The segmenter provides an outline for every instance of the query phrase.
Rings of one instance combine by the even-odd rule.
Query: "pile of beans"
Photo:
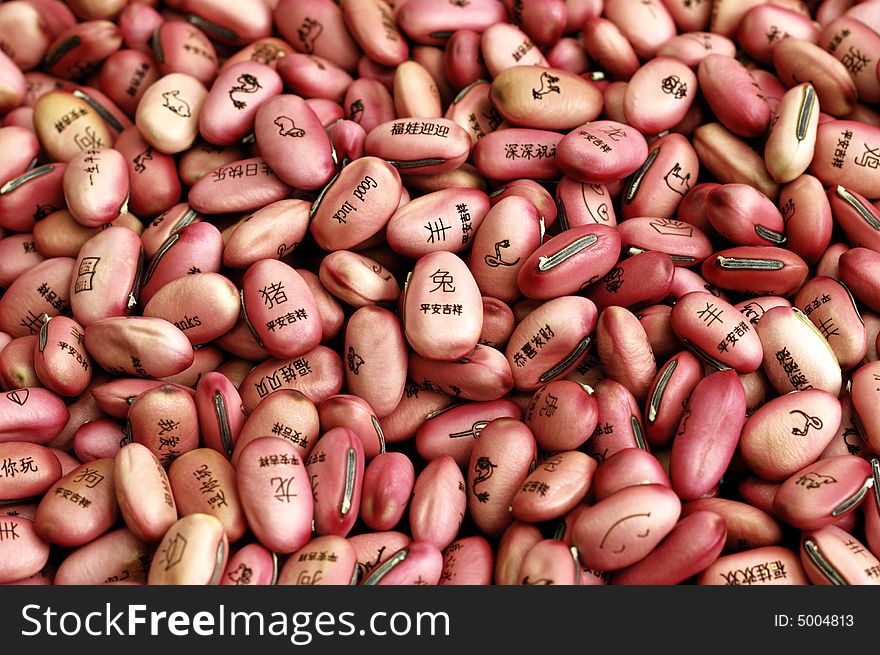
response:
[[[9,0],[0,4],[0,582],[24,584],[879,584],[880,572],[880,0],[497,0]]]

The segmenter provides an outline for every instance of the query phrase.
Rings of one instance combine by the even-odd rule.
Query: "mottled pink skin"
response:
[[[196,388],[195,402],[199,417],[199,423],[204,445],[225,454],[231,456],[237,440],[246,419],[237,389],[227,377],[217,372],[210,372],[201,377]],[[217,401],[219,396],[222,408]]]
[[[696,512],[711,511],[723,517],[727,528],[727,537],[724,546],[725,552],[745,551],[754,548],[781,544],[784,537],[783,528],[772,515],[757,507],[746,503],[718,497],[706,497],[689,501],[683,505],[682,515],[686,516]]]
[[[841,185],[872,200],[880,198],[880,168],[870,168],[855,163],[865,154],[864,143],[873,144],[880,142],[880,128],[856,121],[842,120],[822,122],[817,129],[815,153],[809,170],[825,185]],[[850,145],[846,150],[841,168],[833,165],[837,156],[833,153],[838,147],[838,139],[846,139],[841,135],[851,131]]]
[[[581,572],[581,567],[569,544],[557,539],[544,539],[532,546],[524,555],[519,572],[519,584],[526,585],[578,585]]]
[[[389,451],[376,455],[365,468],[360,506],[360,517],[371,530],[378,531],[391,530],[400,522],[407,508],[415,480],[413,464],[409,457],[402,453]]]
[[[841,118],[849,115],[856,107],[858,96],[856,84],[846,67],[824,48],[815,43],[798,39],[785,39],[777,42],[771,51],[774,67],[779,77],[787,86],[792,87],[808,79],[815,88],[822,114]],[[819,124],[826,119],[820,116]],[[841,52],[847,52],[844,47]]]
[[[313,499],[307,471],[299,454],[291,444],[272,437],[256,439],[247,445],[240,455],[236,470],[236,483],[248,524],[261,544],[273,551],[281,553],[291,553],[305,545],[310,538],[313,513]],[[279,465],[260,468],[260,458],[276,455]]]
[[[40,144],[32,130],[16,126],[0,127],[0,148],[6,155],[0,165],[0,186],[26,172],[28,167],[40,151]]]
[[[820,181],[812,175],[803,174],[782,187],[778,203],[785,223],[786,248],[796,253],[809,265],[816,264],[827,250],[831,240],[833,226],[834,222],[828,196]]]
[[[446,362],[428,359],[414,352],[410,353],[407,366],[407,375],[413,379],[423,380],[422,384],[443,390],[443,392],[464,400],[489,401],[501,398],[513,388],[513,376],[506,358],[500,350],[479,343],[470,354],[456,361]]]
[[[107,457],[113,458],[127,439],[125,428],[118,420],[110,418],[97,418],[83,423],[76,431],[73,436],[72,445],[77,458],[83,463]]]
[[[853,421],[870,447],[875,453],[880,451],[880,423],[874,409],[878,392],[873,375],[880,374],[880,362],[873,361],[861,365],[852,375],[849,390],[849,395],[853,413]]]
[[[215,46],[204,31],[187,21],[164,21],[152,37],[153,51],[157,58],[161,74],[182,73],[192,76],[208,87],[213,83],[217,76],[218,60]]]
[[[571,536],[573,545],[577,547],[581,565],[601,571],[612,571],[627,567],[642,559],[676,526],[681,510],[681,502],[672,490],[662,485],[649,484],[623,488],[614,494],[583,511],[574,523]]]
[[[257,586],[275,584],[279,576],[277,555],[258,543],[250,543],[237,550],[230,556],[219,585],[252,585]]]
[[[667,297],[671,288],[675,266],[672,258],[663,252],[649,250],[625,259],[603,276],[601,280],[592,285],[585,290],[585,295],[594,302],[600,311],[615,305],[635,311],[645,306],[655,304]]]
[[[519,323],[510,338],[505,353],[514,376],[514,386],[520,391],[533,391],[550,380],[564,377],[573,370],[580,358],[572,357],[572,353],[591,341],[598,315],[595,305],[588,299],[575,296],[562,296],[542,304]],[[530,359],[522,347],[535,343],[532,339],[542,341],[542,345]],[[554,334],[550,339],[546,338],[550,333]]]
[[[420,584],[436,585],[439,581],[443,568],[443,556],[440,549],[432,543],[425,541],[414,540],[399,551],[391,553],[384,561],[389,563],[388,569],[380,564],[374,565],[371,571],[362,578],[360,584],[367,585],[395,585],[393,586]]]
[[[751,295],[786,295],[797,290],[806,280],[809,271],[805,262],[796,254],[784,248],[772,246],[739,246],[715,252],[703,262],[701,269],[702,275],[711,283],[723,289]],[[739,260],[765,260],[776,262],[772,268],[757,269],[753,268],[729,268],[723,268],[726,259]]]
[[[216,169],[201,179],[190,188],[187,198],[190,205],[199,212],[211,214],[254,211],[272,202],[284,199],[290,196],[291,188],[282,180],[275,175],[271,168],[262,157],[253,157],[237,161]]]
[[[353,161],[364,156],[364,146],[366,138],[366,132],[358,123],[347,119],[341,119],[328,126],[327,131],[338,161]]]
[[[611,226],[617,225],[613,199],[606,186],[598,184],[588,184],[563,176],[557,185],[556,194],[556,199],[559,205],[559,212],[560,224],[567,229],[591,223],[605,224]]]
[[[657,484],[672,488],[668,475],[657,458],[646,451],[636,448],[626,448],[615,453],[603,461],[598,467],[593,477],[591,488],[591,493],[598,502],[627,487],[648,484]]]
[[[359,439],[363,448],[365,461],[369,461],[374,457],[385,451],[384,439],[375,414],[367,402],[358,396],[347,394],[338,394],[321,401],[318,407],[321,429],[325,432],[337,427],[345,427],[352,431]]]
[[[691,351],[684,350],[679,352],[658,368],[657,373],[648,391],[645,416],[646,439],[654,447],[661,447],[669,445],[678,427],[688,398],[703,375],[703,364]]]
[[[319,200],[312,205],[309,230],[319,247],[329,251],[351,249],[379,233],[388,223],[401,203],[402,187],[400,176],[396,168],[383,160],[371,155],[356,160],[343,168],[324,190]]]
[[[510,196],[496,203],[488,211],[473,239],[473,245],[470,257],[470,269],[482,293],[508,302],[515,300],[521,295],[516,276],[524,262],[540,245],[540,212],[532,202],[521,196]],[[499,252],[494,252],[497,244]]]
[[[101,319],[128,315],[138,297],[137,288],[140,282],[142,259],[141,243],[137,234],[128,228],[111,225],[92,236],[80,249],[69,287],[71,309],[76,320],[85,327]]]
[[[193,14],[220,27],[222,31],[212,31],[210,36],[223,43],[242,46],[257,39],[269,36],[272,30],[272,10],[269,4],[255,0],[246,0],[234,8],[219,0],[181,0],[179,6],[180,12]]]
[[[122,38],[117,25],[107,20],[87,20],[69,27],[57,35],[50,45],[43,63],[46,72],[68,79],[78,78],[95,71],[102,61],[122,46]],[[73,47],[69,47],[70,42],[74,43]]]
[[[256,115],[261,105],[271,98],[280,94],[283,87],[282,79],[274,69],[267,65],[258,62],[246,61],[233,65],[221,72],[213,84],[203,103],[199,118],[199,132],[206,141],[219,145],[231,145],[239,142],[253,130]]]
[[[361,54],[360,48],[346,28],[342,11],[334,2],[325,0],[280,0],[273,11],[274,23],[283,38],[299,52],[320,56],[332,61],[350,73],[355,71]]]
[[[475,441],[484,427],[497,418],[508,417],[519,420],[521,416],[520,408],[512,401],[506,398],[493,401],[461,403],[441,412],[436,412],[419,426],[415,434],[416,448],[422,459],[429,462],[439,457],[450,456],[459,466],[464,467],[469,460]]]
[[[843,584],[854,585],[874,585],[878,584],[870,572],[880,561],[875,554],[866,551],[862,542],[854,538],[851,533],[833,525],[817,530],[806,532],[801,535],[800,559],[806,573],[812,583],[816,585],[840,585],[839,581],[830,579],[814,562],[807,547],[808,543],[819,551],[819,555],[835,572],[843,580]]]
[[[620,237],[616,229],[600,224],[589,224],[569,229],[547,240],[528,257],[518,272],[517,280],[522,294],[535,299],[550,299],[572,294],[597,281],[613,267],[620,255]],[[557,262],[553,257],[576,243],[580,245],[579,251],[567,253]]]
[[[826,390],[837,398],[842,386],[842,373],[836,356],[821,333],[799,309],[780,306],[767,310],[755,328],[762,343],[764,351],[763,370],[774,389],[781,394],[812,387]]]
[[[803,468],[791,475],[780,487],[773,500],[773,507],[778,516],[790,525],[802,530],[817,530],[834,523],[855,510],[860,502],[855,502],[845,509],[842,504],[860,494],[867,496],[865,485],[871,474],[870,464],[858,456],[845,455],[818,461]]]
[[[623,178],[637,170],[647,157],[648,149],[644,136],[636,130],[616,121],[601,120],[588,123],[569,132],[559,143],[556,155],[556,163],[564,174],[582,182],[604,184]]]
[[[737,40],[743,49],[755,60],[765,65],[772,63],[772,49],[783,38],[792,38],[813,43],[818,43],[820,32],[810,18],[779,5],[769,3],[751,8],[743,16],[737,28]]]
[[[709,222],[718,234],[737,245],[744,246],[773,246],[781,244],[784,240],[784,219],[773,202],[758,190],[746,184],[724,184],[713,189],[707,194],[705,210]]]
[[[62,476],[61,464],[50,449],[41,445],[24,442],[1,442],[0,447],[0,461],[11,461],[15,463],[32,459],[33,466],[23,470],[17,470],[14,477],[4,476],[0,483],[0,500],[5,502],[28,498],[41,495]]]
[[[456,462],[450,455],[442,455],[431,460],[416,478],[409,509],[409,527],[414,540],[428,542],[440,549],[446,548],[455,539],[463,520],[467,505],[464,475]]]
[[[668,57],[657,57],[645,64],[631,77],[624,93],[623,110],[628,123],[644,134],[656,134],[672,128],[683,120],[693,101],[696,97],[697,76],[688,66],[679,60]],[[671,91],[667,90],[665,82],[671,75],[679,79]]]
[[[320,98],[339,103],[343,101],[347,88],[353,81],[351,76],[343,69],[327,59],[314,55],[308,55],[297,53],[292,53],[280,59],[277,65],[277,71],[283,81],[285,87],[300,97],[308,99]]]
[[[736,45],[731,39],[713,32],[698,31],[707,27],[704,25],[693,31],[682,29],[682,33],[668,40],[660,49],[657,54],[660,56],[675,57],[693,69],[697,69],[701,60],[711,54],[720,54],[732,57],[736,54]],[[668,3],[667,6],[671,12],[677,9],[681,10],[684,5],[678,5],[674,3]],[[712,48],[707,48],[705,44],[709,44]]]
[[[696,581],[697,585],[740,585],[744,584],[777,585],[808,585],[809,581],[796,553],[782,546],[766,546],[720,557],[699,575]],[[758,579],[743,573],[756,566],[771,566],[774,574],[768,579]]]
[[[132,126],[125,129],[114,142],[114,149],[118,150],[127,160],[130,190],[129,199],[129,210],[140,218],[153,217],[169,209],[179,201],[181,193],[181,186],[174,157],[160,152],[144,140],[137,127]]]
[[[182,228],[167,239],[145,269],[140,292],[140,301],[144,304],[148,303],[159,290],[169,282],[194,272],[216,273],[220,270],[223,246],[223,237],[215,225],[208,222],[196,222]]]
[[[621,32],[629,41],[638,56],[643,59],[649,59],[655,56],[660,47],[670,38],[676,35],[676,26],[670,13],[665,3],[653,3],[649,5],[632,3],[625,0],[606,0],[603,15],[617,26]]]
[[[0,585],[21,580],[37,573],[47,564],[50,552],[50,544],[43,540],[36,530],[36,523],[26,518],[15,516],[4,516],[3,526],[10,530],[14,530],[20,539],[6,541],[0,548]]]
[[[451,252],[437,251],[422,256],[415,264],[404,298],[404,328],[406,337],[411,347],[420,354],[428,358],[444,360],[454,360],[467,354],[476,346],[482,329],[482,306],[481,295],[476,282],[464,262]],[[442,302],[443,305],[460,305],[459,314],[436,314],[423,311],[423,306]]]
[[[121,582],[130,583],[146,583],[150,555],[152,547],[139,539],[127,528],[121,528],[103,534],[95,540],[78,548],[65,557],[59,566],[54,579],[54,585],[95,585]]]
[[[525,198],[534,204],[544,219],[545,228],[549,228],[556,224],[558,211],[553,195],[538,182],[534,180],[524,178],[510,181],[490,194],[490,201],[493,206],[509,196],[517,196]]]
[[[725,370],[711,374],[699,382],[694,389],[672,445],[672,454],[670,462],[670,479],[677,494],[685,501],[700,497],[710,492],[721,479],[733,456],[746,418],[745,395],[742,385],[735,371]]]
[[[68,420],[69,413],[61,397],[50,391],[39,387],[12,389],[0,399],[0,443],[22,441],[38,444],[46,444],[58,435]]]
[[[706,291],[695,291],[681,296],[673,308],[671,316],[672,329],[688,348],[692,350],[704,360],[713,360],[725,366],[730,366],[743,374],[755,371],[761,364],[763,353],[760,339],[747,320],[740,321],[740,315],[732,305]],[[733,344],[728,342],[727,335],[737,326],[742,334],[734,334],[737,341]],[[719,348],[722,343],[725,347]]]
[[[164,18],[156,9],[145,3],[127,3],[118,16],[117,21],[123,41],[126,47],[144,52],[152,55],[150,40],[155,29],[163,23]]]
[[[166,472],[156,456],[144,445],[137,443],[128,443],[114,457],[114,486],[121,516],[126,525],[138,539],[151,543],[160,541],[165,533],[178,518],[178,513]]]
[[[496,130],[487,134],[478,141],[473,150],[473,162],[480,174],[490,179],[503,181],[521,178],[544,179],[553,179],[560,176],[560,168],[554,156],[563,137],[557,132],[524,128],[506,128]],[[528,158],[520,157],[514,158],[507,155],[511,147],[515,153],[523,144],[532,146],[533,150],[541,155]]]
[[[345,537],[352,528],[358,516],[364,473],[364,449],[360,438],[350,429],[341,426],[328,429],[318,441],[306,461],[306,471],[314,499],[314,529],[317,535],[333,534]]]
[[[67,165],[63,163],[51,163],[36,168],[8,181],[0,187],[0,227],[17,232],[32,232],[38,219],[64,206],[63,177]]]
[[[185,334],[172,324],[162,319],[145,317],[112,317],[96,321],[85,328],[85,345],[95,362],[106,370],[123,371],[128,375],[140,375],[144,377],[164,377],[180,373],[191,365],[194,357],[192,347]],[[135,364],[132,359],[139,360]]]
[[[247,268],[260,260],[273,258],[280,259],[296,249],[302,242],[308,230],[310,202],[298,199],[287,199],[271,203],[252,213],[236,225],[231,233],[226,236],[223,251],[223,265],[231,268],[240,269]]]
[[[347,539],[334,535],[327,535],[314,538],[288,558],[278,575],[277,585],[348,585],[355,584],[359,564],[355,548]]]
[[[85,391],[91,380],[93,368],[82,341],[84,329],[82,325],[64,315],[49,319],[41,328],[40,335],[34,345],[34,369],[42,384],[61,396],[76,397]]]
[[[273,259],[264,259],[250,266],[242,279],[242,306],[250,328],[258,340],[272,356],[280,358],[295,358],[319,346],[322,334],[322,324],[311,290],[296,270],[283,262]]]
[[[438,585],[491,585],[494,567],[494,553],[491,545],[488,540],[480,536],[472,536],[458,539],[443,550],[444,563],[443,570]]]
[[[386,241],[395,252],[414,259],[435,250],[446,250],[459,253],[467,248],[482,224],[490,208],[490,202],[486,193],[476,189],[465,189],[451,188],[423,195],[404,204],[393,213],[386,225]],[[451,224],[451,231],[443,231],[441,236],[426,238],[426,215],[444,225]],[[358,216],[357,223],[369,221],[368,217]],[[428,223],[428,228],[437,224]],[[389,199],[394,197],[392,192]]]
[[[637,317],[627,309],[617,306],[609,306],[602,310],[597,323],[596,332],[596,350],[607,378],[620,382],[632,393],[638,403],[643,403],[656,372],[656,361],[645,331]]]
[[[470,153],[471,142],[470,135],[455,122],[442,118],[410,119],[405,118],[380,124],[368,132],[364,146],[366,154],[384,159],[399,169],[410,175],[427,175],[455,170],[465,161]],[[397,129],[405,130],[406,124],[418,120],[422,133],[417,135],[396,133]],[[425,134],[423,125],[427,125],[429,132]]]
[[[648,585],[669,585],[680,584],[708,567],[720,554],[724,546],[727,530],[724,519],[716,513],[705,511],[692,514],[681,519],[664,539],[652,552],[641,561],[615,573],[612,577],[613,584]]]
[[[873,29],[858,19],[850,16],[843,16],[824,26],[818,41],[818,45],[827,50],[841,62],[846,64],[853,50],[875,53],[880,51],[880,35]],[[876,74],[876,69],[869,65],[857,68],[853,67],[847,67],[857,87],[859,101],[867,103],[875,103],[880,101],[880,81]]]
[[[847,287],[837,279],[823,276],[815,276],[801,287],[794,299],[794,305],[799,307],[819,330],[830,320],[835,323],[838,329],[829,331],[826,338],[840,365],[843,370],[850,370],[862,362],[868,351],[868,333],[855,301]]]
[[[476,81],[489,79],[490,75],[483,60],[481,48],[481,36],[478,32],[468,29],[460,29],[453,33],[448,40],[444,49],[445,56],[444,61],[446,77],[456,89],[464,89]]]
[[[144,140],[158,151],[167,154],[176,154],[190,148],[198,135],[198,124],[200,112],[208,92],[205,86],[195,77],[182,73],[170,73],[161,77],[145,91],[136,110],[135,123]]]
[[[13,283],[18,276],[45,260],[45,257],[38,252],[33,234],[13,234],[0,239],[0,287],[7,288]]]
[[[229,461],[218,451],[208,448],[195,448],[177,457],[168,468],[168,476],[180,517],[203,512],[209,514],[219,520],[230,542],[235,543],[244,535],[248,528],[236,482],[236,473]],[[206,491],[203,485],[210,488]]]
[[[66,547],[83,545],[107,531],[117,520],[119,512],[114,489],[114,461],[110,459],[100,459],[80,466],[57,481],[46,493],[38,505],[34,518],[34,529],[41,538],[50,543]],[[72,502],[73,492],[91,501],[85,508],[82,502]],[[66,489],[72,491],[68,497],[55,489]]]
[[[548,458],[527,476],[511,501],[511,512],[515,518],[526,521],[539,522],[561,517],[582,501],[591,486],[592,478],[597,466],[596,460],[580,451],[563,451]],[[537,492],[539,488],[544,489],[543,493]]]
[[[398,26],[404,33],[416,42],[427,45],[444,45],[446,37],[432,35],[436,33],[450,34],[460,29],[470,29],[477,32],[483,32],[491,25],[505,21],[507,17],[504,5],[497,0],[475,0],[466,6],[445,6],[439,7],[430,0],[409,0],[394,13]]]
[[[829,188],[827,196],[834,219],[842,228],[848,242],[855,247],[865,247],[876,251],[880,250],[880,231],[873,226],[880,225],[880,210],[861,194],[847,189],[841,186]]]
[[[251,413],[260,400],[271,393],[285,388],[298,390],[315,404],[326,398],[339,393],[343,384],[343,372],[341,358],[336,352],[325,346],[319,346],[300,357],[290,360],[271,358],[256,366],[241,383],[239,390],[247,413]],[[286,368],[289,380],[281,374],[284,367],[291,367],[298,377],[294,378],[289,374],[290,368]]]
[[[182,551],[178,560],[178,566],[168,568],[158,559],[153,559],[147,577],[147,585],[216,585],[225,569],[229,551],[229,540],[219,520],[209,514],[198,513],[180,518],[166,533],[158,547],[159,552],[168,552],[174,544],[185,540],[187,548]]]
[[[698,69],[698,79],[701,92],[720,122],[731,131],[741,136],[752,137],[764,134],[768,129],[771,117],[771,109],[766,99],[760,95],[760,91],[754,84],[754,80],[747,69],[733,57],[712,54],[701,60]],[[740,101],[732,104],[727,99],[730,92],[736,93]]]
[[[699,174],[700,166],[696,153],[687,138],[680,134],[673,132],[661,137],[651,144],[646,162],[627,182],[621,206],[623,217],[627,219],[639,216],[655,216],[673,218],[680,204],[689,191]]]
[[[106,59],[100,69],[98,79],[99,89],[132,120],[134,118],[137,105],[147,87],[159,78],[158,65],[151,55],[134,49],[123,49],[116,52]],[[128,90],[135,90],[132,95]]]
[[[131,402],[141,393],[150,389],[163,385],[162,381],[148,379],[116,377],[111,380],[92,387],[89,392],[101,410],[114,418],[126,418]],[[195,390],[185,389],[192,395]]]

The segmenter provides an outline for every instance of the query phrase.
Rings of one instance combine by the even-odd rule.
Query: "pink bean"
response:
[[[779,546],[767,546],[720,557],[697,577],[697,585],[723,585],[727,586],[738,585],[806,585],[809,581],[797,555],[787,548]],[[765,567],[770,575],[758,577],[750,574],[754,567]]]
[[[277,584],[284,585],[349,585],[356,584],[358,569],[357,555],[355,549],[349,541],[336,535],[327,535],[314,538],[289,557],[279,573]]]
[[[209,87],[217,77],[218,60],[215,46],[206,33],[197,26],[183,21],[167,21],[160,24],[153,34],[151,44],[162,75],[173,73],[181,73],[192,76]]]
[[[229,461],[219,452],[210,448],[196,448],[177,457],[168,468],[168,475],[178,512],[181,517],[199,513],[208,514],[219,520],[230,543],[234,543],[241,539],[248,528],[236,482],[236,473]]]
[[[412,493],[415,477],[412,461],[404,453],[388,451],[378,454],[367,465],[364,472],[360,510],[360,518],[374,531],[388,530],[394,527],[403,517]]]
[[[397,168],[409,174],[426,175],[454,170],[465,161],[470,151],[470,137],[465,130],[452,121],[441,118],[432,118],[418,121],[404,119],[386,122],[375,127],[368,134],[364,145],[366,154],[384,159]]]
[[[603,184],[625,177],[638,169],[646,159],[648,152],[647,142],[640,133],[616,121],[600,120],[589,123],[574,129],[560,141],[557,150],[556,162],[565,174],[582,182]]]
[[[381,563],[373,567],[369,574],[361,578],[361,585],[401,585],[424,584],[434,585],[438,583],[443,569],[443,557],[441,551],[432,543],[424,541],[414,541],[392,554]]]
[[[217,584],[225,570],[229,548],[227,537],[218,519],[206,514],[192,514],[177,521],[166,533],[159,545],[157,552],[164,554],[152,560],[147,579],[147,584],[154,585],[168,584],[173,585],[193,584],[198,585]]]
[[[700,497],[709,492],[720,481],[732,458],[745,420],[745,395],[740,382],[734,371],[727,370],[710,374],[695,386],[673,442],[670,466],[670,477],[675,491],[682,499],[689,500]]]
[[[443,45],[452,33],[460,29],[470,29],[477,32],[483,32],[493,24],[503,22],[507,16],[503,4],[497,0],[474,0],[467,5],[445,5],[439,8],[430,0],[407,0],[409,1],[394,14],[398,25],[410,38],[419,43],[430,45]]]
[[[230,557],[219,585],[272,585],[277,583],[279,576],[279,568],[278,559],[276,554],[257,543],[251,543],[234,552]]]
[[[103,534],[116,522],[119,512],[114,490],[114,459],[101,459],[81,465],[57,481],[45,494],[37,507],[34,519],[34,529],[41,538],[50,543],[68,547],[83,545]]]
[[[178,517],[177,510],[166,473],[158,459],[147,447],[137,443],[130,443],[123,447],[115,457],[113,478],[121,517],[134,536],[144,542],[158,542]]]
[[[811,582],[818,585],[877,585],[869,571],[880,563],[877,557],[865,549],[860,541],[847,532],[835,526],[831,525],[818,530],[813,530],[802,534],[800,555],[804,569]]]
[[[505,128],[492,131],[481,138],[474,147],[473,158],[474,164],[479,172],[486,177],[496,180],[511,180],[523,177],[539,179],[553,179],[561,174],[556,158],[557,148],[563,137],[558,133],[550,131],[525,128]]]
[[[219,0],[180,0],[180,10],[188,15],[189,21],[206,32],[213,38],[223,43],[238,45],[244,45],[252,41],[269,35],[272,28],[272,13],[269,4],[255,0],[248,0],[234,9]]]
[[[511,505],[511,511],[514,517],[525,521],[538,522],[561,517],[581,502],[589,489],[597,464],[595,459],[579,451],[564,451],[554,455],[539,465],[524,481],[514,496]]]
[[[299,199],[287,199],[268,204],[249,215],[236,225],[226,239],[223,251],[223,265],[237,269],[247,268],[262,259],[280,259],[296,249],[302,242],[308,230],[310,203]]]
[[[397,281],[391,273],[376,261],[362,254],[339,249],[324,257],[319,268],[319,279],[328,292],[341,301],[356,307],[381,303],[392,303],[399,299],[401,290]]]
[[[135,122],[144,140],[158,151],[167,154],[174,154],[184,151],[192,145],[198,133],[200,111],[208,93],[204,85],[196,78],[183,73],[170,73],[163,76],[147,89],[138,105]]]
[[[8,472],[0,482],[0,500],[7,502],[41,495],[62,476],[61,464],[49,448],[28,442],[5,441],[0,444],[0,461],[8,462],[7,467]]]
[[[270,67],[261,63],[246,61],[229,67],[218,76],[204,100],[199,116],[199,133],[208,142],[219,145],[231,145],[239,142],[254,129],[255,117],[261,105],[271,98],[282,93],[282,78]]]
[[[7,534],[14,534],[18,538],[7,540],[0,548],[0,552],[3,556],[0,560],[0,583],[4,584],[23,579],[35,574],[47,564],[49,557],[50,545],[42,539],[35,529],[36,523],[28,519],[17,516],[1,516],[0,523]]]
[[[66,556],[59,566],[54,579],[54,584],[65,585],[90,584],[94,585],[118,582],[145,583],[149,570],[151,547],[139,539],[126,527],[105,533],[90,543],[81,546]]]
[[[804,174],[783,186],[780,193],[779,206],[785,223],[786,247],[796,253],[809,265],[815,264],[828,249],[832,234],[833,218],[828,198],[820,181],[811,175]]]
[[[320,56],[330,60],[351,73],[356,69],[361,50],[345,26],[343,12],[335,3],[329,0],[280,0],[273,12],[274,23],[283,38],[298,51],[307,54]]]
[[[752,295],[783,295],[796,291],[806,280],[808,269],[804,261],[794,253],[780,247],[766,246],[740,246],[716,252],[702,263],[701,271],[706,280],[724,289]]]
[[[581,564],[603,571],[622,569],[640,560],[654,549],[659,542],[673,529],[680,515],[681,503],[673,491],[661,485],[651,484],[624,488],[581,513],[572,529],[572,544],[577,547]]]
[[[346,427],[328,428],[304,463],[314,499],[314,530],[318,535],[331,534],[345,537],[352,528],[358,516],[364,473],[364,449],[360,438]]]
[[[170,155],[162,153],[144,140],[136,126],[131,126],[122,131],[113,145],[127,160],[130,191],[129,198],[129,209],[139,217],[152,217],[172,208],[179,201],[181,193],[181,185],[174,158]]]
[[[37,221],[64,205],[63,184],[63,177],[67,164],[55,163],[41,166],[30,170],[0,186],[0,227],[19,232],[34,231]]]
[[[837,279],[821,276],[816,276],[805,284],[797,293],[794,304],[802,309],[827,340],[843,370],[850,370],[861,362],[867,353],[867,331],[853,297],[848,288]]]

